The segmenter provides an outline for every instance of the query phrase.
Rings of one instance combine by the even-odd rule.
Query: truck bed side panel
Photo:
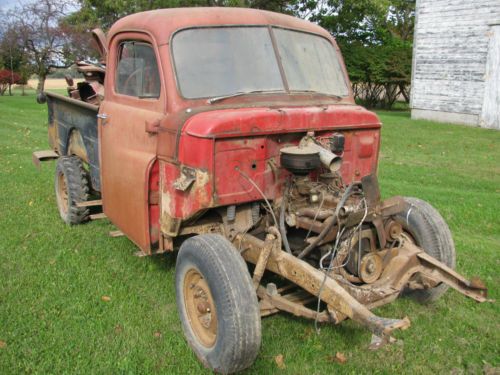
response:
[[[52,148],[61,155],[69,155],[70,140],[72,133],[76,131],[80,134],[83,144],[75,144],[71,147],[83,147],[86,155],[86,161],[89,165],[92,188],[100,192],[99,157],[97,119],[98,107],[84,102],[52,93],[47,93],[48,105],[49,127],[49,142]],[[80,139],[78,136],[72,139]]]

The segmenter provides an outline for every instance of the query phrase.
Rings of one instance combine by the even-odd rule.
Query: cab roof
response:
[[[313,23],[290,16],[278,13],[267,11],[245,8],[211,7],[195,7],[193,8],[181,8],[161,9],[137,13],[125,17],[119,20],[112,26],[108,35],[109,41],[116,34],[123,31],[144,31],[152,34],[158,44],[163,44],[168,43],[172,34],[177,30],[186,28],[227,25],[271,25],[314,33],[330,38],[332,37],[327,31]]]

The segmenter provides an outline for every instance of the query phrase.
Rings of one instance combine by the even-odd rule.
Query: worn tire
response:
[[[87,174],[84,168],[81,159],[76,156],[63,156],[58,159],[56,167],[55,180],[55,184],[56,200],[60,215],[63,221],[71,225],[83,223],[88,220],[89,214],[89,209],[84,207],[77,207],[75,203],[87,201],[89,197],[89,190]]]
[[[243,259],[228,240],[219,235],[207,234],[188,238],[182,245],[179,251],[176,264],[176,295],[178,311],[186,339],[197,356],[205,366],[217,372],[226,374],[241,371],[252,365],[259,351],[261,342],[261,323],[260,312],[257,298],[248,269]],[[196,316],[190,306],[200,306],[197,297],[189,298],[190,288],[196,290],[202,282],[192,283],[190,278],[193,273],[199,273],[208,287],[212,304],[204,305],[203,309],[207,306],[211,307],[211,312],[215,307],[215,336],[213,344],[207,345],[202,342],[206,329],[196,330]]]
[[[409,204],[407,209],[403,212],[395,216],[395,220],[399,222],[402,226],[404,231],[411,235],[417,246],[421,247],[425,252],[454,270],[456,263],[456,256],[454,243],[448,226],[439,212],[428,203],[420,199],[405,197],[405,201]],[[440,298],[449,287],[443,283],[431,289],[407,291],[407,294],[422,303],[427,303],[432,302]]]

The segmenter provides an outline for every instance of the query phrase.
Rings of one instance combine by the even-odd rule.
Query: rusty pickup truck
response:
[[[81,224],[89,219],[89,207],[102,205],[103,214],[140,249],[141,256],[178,251],[175,283],[178,312],[187,341],[203,364],[220,373],[236,372],[251,366],[258,354],[261,341],[261,317],[284,311],[323,324],[336,324],[350,318],[372,332],[372,349],[390,343],[397,330],[407,328],[411,321],[401,317],[393,319],[377,316],[373,310],[405,294],[425,303],[438,298],[450,287],[478,302],[487,301],[486,288],[479,279],[467,280],[455,271],[455,249],[451,234],[443,218],[430,204],[416,198],[393,197],[382,201],[376,176],[382,124],[376,114],[356,105],[340,50],[329,33],[317,25],[290,16],[257,10],[224,8],[160,9],[128,16],[116,22],[105,36],[100,30],[94,33],[105,65],[81,68],[87,81],[68,90],[68,96],[45,93],[39,99],[49,103],[49,151],[34,154],[35,161],[57,159],[55,178],[57,204],[61,218],[68,224]]]

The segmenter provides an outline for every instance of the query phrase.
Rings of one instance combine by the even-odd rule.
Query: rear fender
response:
[[[82,135],[78,129],[72,129],[68,138],[66,155],[75,155],[87,163],[89,163],[88,153],[84,143]]]

